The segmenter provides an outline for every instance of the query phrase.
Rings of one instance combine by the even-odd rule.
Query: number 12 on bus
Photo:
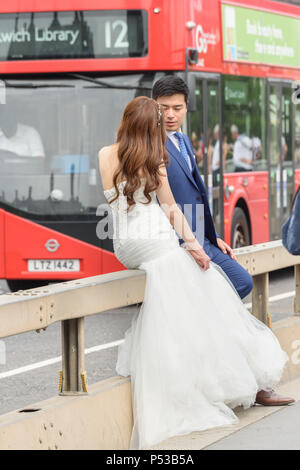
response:
[[[206,185],[211,210],[217,230],[233,248],[280,238],[282,225],[289,214],[291,201],[300,181],[300,107],[292,85],[300,78],[300,50],[298,46],[298,34],[300,27],[300,7],[264,0],[201,0],[134,0],[86,1],[74,0],[45,0],[39,7],[33,0],[11,1],[0,6],[0,164],[0,279],[6,279],[12,290],[125,269],[113,255],[112,237],[97,237],[97,225],[109,215],[96,210],[105,202],[98,167],[97,155],[100,148],[114,142],[123,109],[130,100],[139,95],[151,96],[151,89],[155,81],[166,74],[176,74],[186,80],[190,89],[189,111],[183,129],[191,138],[197,163]]]

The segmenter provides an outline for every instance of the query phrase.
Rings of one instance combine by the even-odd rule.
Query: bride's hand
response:
[[[185,247],[188,251],[193,257],[199,266],[205,271],[210,268],[210,259],[209,257],[196,239],[194,241],[186,243],[185,242]]]

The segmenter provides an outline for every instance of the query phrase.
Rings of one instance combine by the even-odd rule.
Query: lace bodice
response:
[[[123,206],[127,208],[126,196],[122,193],[126,183],[126,179],[118,184],[118,188],[120,192],[119,198],[114,201],[110,204],[112,207],[116,206],[117,208],[124,207]],[[146,178],[141,178],[142,183],[140,187],[135,192],[133,197],[136,203],[138,204],[147,202],[147,198],[145,197],[144,193]],[[115,196],[116,192],[115,186],[111,188],[103,191],[108,202]],[[155,190],[149,194],[154,201],[156,197]]]

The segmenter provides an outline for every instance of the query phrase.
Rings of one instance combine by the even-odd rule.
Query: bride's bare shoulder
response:
[[[112,144],[114,145],[107,146],[100,149],[98,153],[99,167],[103,185],[104,188],[108,188],[112,187],[112,182],[114,173],[118,163],[117,154],[117,148],[118,148],[117,144]]]
[[[108,146],[103,147],[99,150],[98,155],[99,160],[105,160],[110,157],[116,155],[118,146],[117,144],[113,144]]]
[[[114,144],[113,145],[107,146],[104,147],[99,150],[98,155],[100,170],[101,168],[105,169],[107,166],[112,167],[116,161],[117,159],[117,146],[118,145]]]

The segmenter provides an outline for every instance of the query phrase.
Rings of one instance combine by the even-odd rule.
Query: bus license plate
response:
[[[28,271],[31,272],[76,272],[80,271],[80,263],[79,259],[38,259],[34,260],[28,260]]]

